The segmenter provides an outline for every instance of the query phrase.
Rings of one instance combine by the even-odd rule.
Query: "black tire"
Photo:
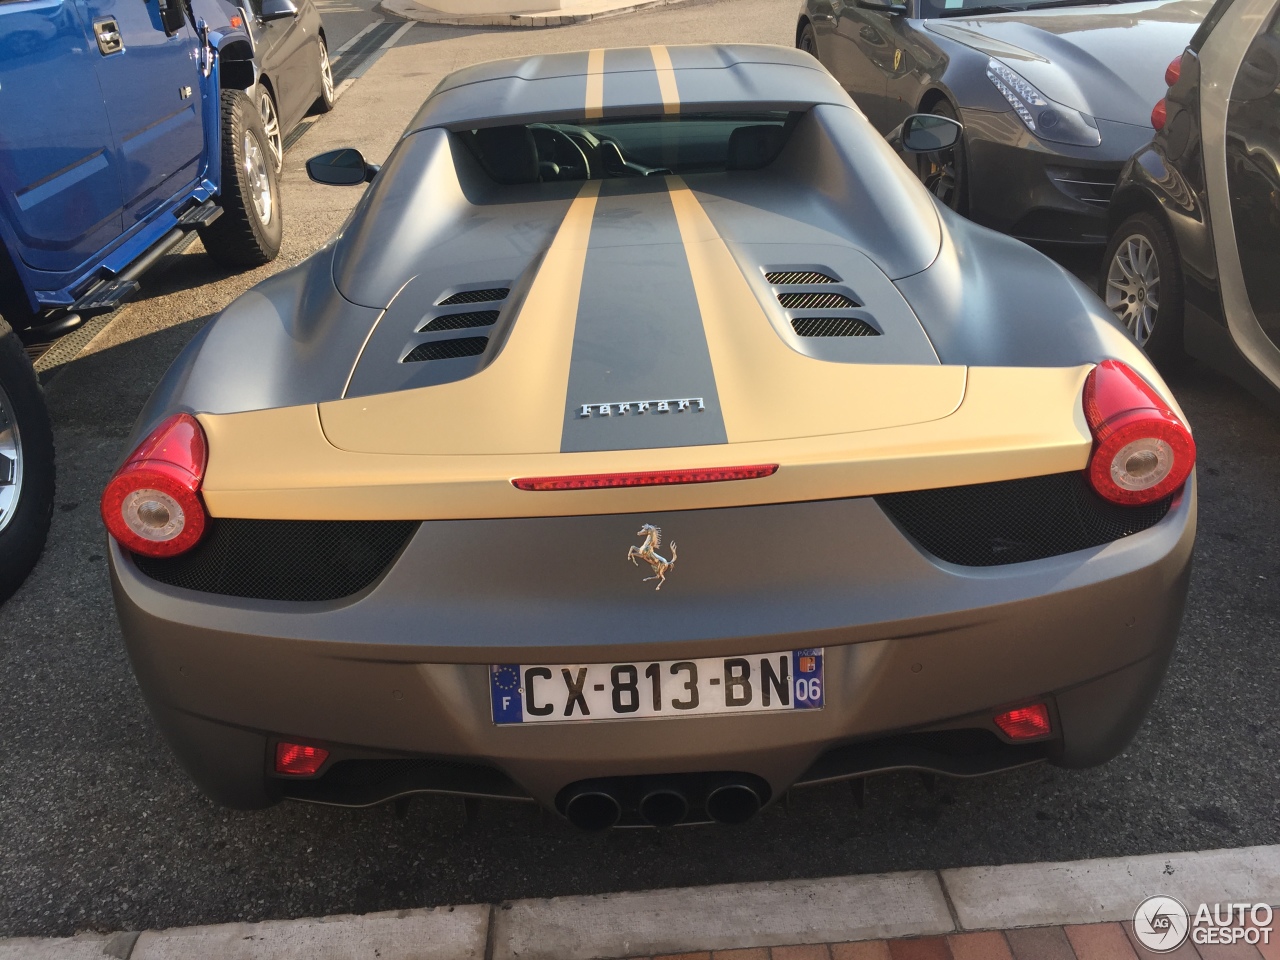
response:
[[[1160,219],[1149,213],[1137,213],[1125,219],[1113,233],[1106,249],[1099,277],[1099,294],[1131,336],[1153,361],[1166,369],[1177,368],[1185,359],[1183,342],[1184,288],[1180,259],[1168,230]]]
[[[15,442],[17,458],[6,455],[0,465],[0,552],[0,603],[12,595],[24,581],[43,551],[52,517],[55,487],[55,466],[52,428],[38,380],[18,338],[5,320],[0,319],[0,455],[11,437]],[[5,495],[13,485],[17,487],[17,499],[4,509]]]
[[[334,107],[336,100],[332,69],[325,38],[321,35],[318,39],[318,53],[320,77],[320,93],[311,109],[312,114],[320,114],[330,112]]]
[[[812,24],[805,22],[801,29],[797,41],[797,48],[808,53],[816,59],[820,59],[818,49],[815,32]]]
[[[221,95],[222,149],[222,185],[219,200],[224,212],[215,222],[199,230],[200,236],[209,255],[219,263],[234,267],[257,267],[274,260],[280,249],[283,233],[278,175],[271,160],[271,151],[255,104],[244,92],[225,89]],[[260,187],[269,191],[269,203],[254,202]]]
[[[928,190],[943,203],[962,215],[968,213],[967,156],[963,136],[953,149],[934,153],[917,155],[916,162],[917,174]],[[933,105],[929,112],[959,122],[959,115],[949,100],[940,100]]]

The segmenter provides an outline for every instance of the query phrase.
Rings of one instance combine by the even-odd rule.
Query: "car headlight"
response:
[[[1098,146],[1101,141],[1100,133],[1091,117],[1049,99],[1019,74],[1001,62],[990,59],[986,75],[1006,99],[1030,131],[1043,140],[1086,146]]]

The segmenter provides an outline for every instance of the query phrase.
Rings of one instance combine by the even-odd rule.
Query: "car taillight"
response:
[[[993,719],[996,724],[1011,740],[1027,740],[1046,736],[1052,732],[1048,707],[1043,703],[1036,703],[997,714]]]
[[[312,776],[323,766],[329,755],[329,750],[319,747],[287,742],[280,742],[276,744],[275,771],[280,774],[295,776]]]
[[[1166,99],[1162,98],[1155,106],[1152,110],[1150,121],[1153,128],[1157,131],[1162,130],[1165,126],[1167,115],[1167,106]]]
[[[109,533],[127,550],[150,557],[171,557],[189,550],[203,536],[208,517],[199,493],[207,462],[207,443],[202,428],[193,416],[184,413],[171,416],[159,425],[135,450],[108,483],[101,500],[101,513]]]
[[[1171,87],[1179,80],[1182,57],[1181,54],[1173,60],[1172,60],[1166,69],[1165,76],[1165,81],[1167,86]]]
[[[1091,371],[1084,387],[1084,412],[1095,442],[1086,472],[1091,486],[1104,499],[1122,505],[1140,505],[1155,502],[1173,493],[1185,483],[1194,465],[1197,448],[1189,430],[1153,388],[1126,364],[1116,360],[1105,360]]]

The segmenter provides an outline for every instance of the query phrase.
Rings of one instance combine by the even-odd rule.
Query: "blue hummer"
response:
[[[250,17],[263,37],[263,24],[299,18],[293,0],[246,0],[253,13],[230,0],[0,0],[0,602],[18,586],[42,550],[53,506],[53,432],[21,341],[46,341],[77,326],[85,317],[113,309],[138,288],[137,277],[192,231],[198,231],[210,255],[227,265],[256,266],[276,258],[282,238],[277,151],[253,97],[261,90]],[[331,79],[324,91],[327,108],[332,102]]]

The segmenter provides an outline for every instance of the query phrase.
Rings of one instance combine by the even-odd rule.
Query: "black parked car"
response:
[[[1177,63],[1170,64],[1168,96],[1156,108],[1154,121],[1159,128],[1151,145],[1138,152],[1125,167],[1110,212],[1112,230],[1100,279],[1100,293],[1137,340],[1156,361],[1175,362],[1185,351],[1203,360],[1269,399],[1280,381],[1280,0],[1219,0]]]
[[[935,112],[963,122],[965,133],[959,149],[918,159],[917,172],[937,198],[980,223],[1030,241],[1104,244],[1107,237],[1106,209],[1124,162],[1151,137],[1150,110],[1164,92],[1162,77],[1166,64],[1183,49],[1210,7],[1211,0],[1006,0],[998,6],[987,0],[805,0],[797,28],[797,45],[820,59],[882,133],[891,130],[909,114]]]

